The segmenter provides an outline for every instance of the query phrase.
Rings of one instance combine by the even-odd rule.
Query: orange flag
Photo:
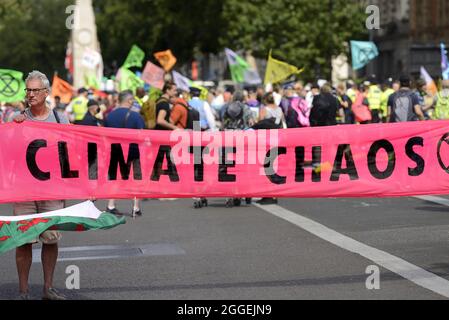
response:
[[[172,54],[171,50],[168,50],[160,52],[154,53],[154,56],[167,73],[168,72],[173,68],[177,61],[176,57]]]
[[[71,103],[70,102],[73,95],[73,88],[70,84],[58,77],[58,76],[54,75],[52,86],[52,93],[51,95],[53,99],[55,96],[59,96],[61,98],[61,102],[65,104]]]

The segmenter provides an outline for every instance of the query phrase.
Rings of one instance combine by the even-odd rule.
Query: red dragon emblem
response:
[[[47,223],[52,219],[35,218],[37,219],[19,221],[17,224],[20,225],[17,230],[22,232],[23,233],[24,233],[30,229],[32,227],[42,223]]]
[[[3,242],[11,238],[10,236],[2,236],[4,237],[0,237],[0,242]]]
[[[6,225],[10,225],[10,222],[8,221],[0,221],[0,228],[1,230],[3,226]]]
[[[1,230],[3,226],[6,225],[10,225],[10,222],[8,221],[0,221],[0,228]],[[0,237],[0,242],[3,242],[11,238],[10,236],[4,236]]]

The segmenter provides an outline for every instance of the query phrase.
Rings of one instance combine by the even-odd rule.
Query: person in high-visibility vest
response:
[[[136,95],[134,96],[136,105],[133,105],[132,110],[138,112],[140,112],[142,107],[146,101],[147,102],[149,100],[149,96],[146,93],[144,88],[140,87],[136,89]]]
[[[449,80],[443,80],[441,84],[442,84],[442,90],[438,92],[434,99],[434,103],[433,105],[435,109],[433,119],[440,120],[444,120],[449,119]]]
[[[380,88],[376,79],[372,79],[368,91],[367,98],[369,102],[369,107],[371,111],[372,117],[372,123],[380,123],[381,121],[382,115],[380,111],[381,106],[382,92]]]
[[[356,83],[351,80],[349,80],[347,85],[348,89],[346,93],[346,95],[350,98],[352,103],[354,103],[358,94],[358,87]]]
[[[382,117],[383,122],[386,122],[386,119],[388,111],[388,100],[391,95],[396,92],[392,87],[392,82],[390,81],[386,81],[383,86],[383,93],[382,91],[380,110]]]
[[[80,88],[78,91],[78,96],[74,99],[72,101],[67,108],[67,111],[73,114],[74,118],[74,123],[76,124],[80,124],[84,118],[84,117],[88,111],[88,90],[84,88]]]

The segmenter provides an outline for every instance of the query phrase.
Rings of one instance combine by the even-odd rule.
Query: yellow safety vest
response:
[[[382,92],[378,85],[371,85],[369,89],[368,95],[367,97],[369,102],[369,106],[371,110],[379,110],[381,107]]]
[[[356,99],[357,93],[357,91],[351,88],[347,90],[347,96],[351,99],[352,103],[354,103]]]
[[[88,99],[84,97],[76,97],[72,102],[72,110],[75,117],[75,121],[79,121],[83,120],[84,117],[88,110],[87,103],[88,105]]]
[[[383,115],[386,116],[388,111],[388,101],[390,96],[396,92],[391,88],[389,88],[382,93],[381,104],[380,109]]]

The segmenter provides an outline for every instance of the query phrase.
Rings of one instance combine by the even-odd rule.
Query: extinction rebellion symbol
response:
[[[443,162],[442,157],[442,152],[441,150],[444,142],[444,145],[449,145],[449,133],[446,133],[440,140],[438,144],[437,155],[439,163],[442,169],[445,170],[446,173],[449,173],[449,166]]]
[[[18,80],[10,74],[8,73],[0,73],[0,95],[2,95],[6,97],[12,97],[16,96],[19,92],[20,88],[20,84],[19,80]]]

